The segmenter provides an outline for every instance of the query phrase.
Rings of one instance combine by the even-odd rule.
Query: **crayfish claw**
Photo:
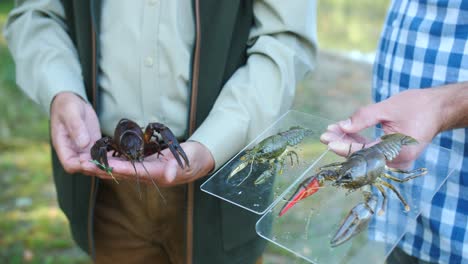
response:
[[[234,176],[245,168],[250,164],[251,164],[250,168],[248,173],[241,182],[236,185],[238,186],[244,182],[251,174],[253,170],[253,161],[251,160],[246,160],[241,158],[239,161],[240,161],[231,172],[228,177],[227,176],[226,182],[229,182]]]
[[[279,215],[280,217],[284,214],[299,201],[315,193],[319,190],[321,184],[317,177],[316,176],[312,176],[307,178],[301,183],[285,205],[281,208]]]
[[[179,145],[177,141],[171,145],[169,145],[169,148],[172,153],[176,159],[178,163],[181,168],[184,168],[184,166],[180,157],[182,157],[183,160],[187,167],[189,167],[190,166],[189,161],[187,156],[180,145]]]
[[[181,158],[181,156],[184,161],[186,166],[189,167],[189,161],[187,156],[182,148],[179,143],[177,139],[171,130],[166,126],[160,123],[149,123],[148,128],[157,132],[160,134],[165,144],[166,144],[177,161],[180,167],[184,168]],[[146,131],[145,134],[147,134]]]
[[[356,205],[349,213],[340,226],[338,230],[330,242],[331,247],[336,247],[347,241],[364,230],[367,226],[371,218],[374,214],[375,210],[377,206],[378,196],[373,195],[368,198],[366,202],[362,202]]]
[[[266,182],[267,180],[268,179],[274,175],[274,172],[270,170],[265,170],[254,182],[254,183],[256,186],[262,184]]]
[[[90,162],[94,163],[98,168],[104,171],[108,174],[112,176],[113,180],[117,183],[119,183],[112,173],[113,168],[109,166],[107,156],[107,151],[111,149],[112,149],[111,143],[111,138],[109,137],[104,137],[100,139],[92,146],[90,153],[91,152],[92,161],[91,159]],[[114,154],[116,154],[116,151],[114,151]]]

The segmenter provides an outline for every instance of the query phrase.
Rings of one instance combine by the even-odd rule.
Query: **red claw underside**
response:
[[[299,201],[315,193],[319,190],[320,186],[319,182],[316,177],[312,177],[307,179],[302,183],[301,184],[293,195],[285,205],[284,205],[279,214],[280,217],[284,214]]]

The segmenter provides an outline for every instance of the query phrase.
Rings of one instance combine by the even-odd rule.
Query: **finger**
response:
[[[107,172],[101,169],[93,163],[88,160],[88,162],[84,163],[82,163],[82,172],[87,175],[99,177],[99,178],[108,180],[112,179],[117,181],[121,179],[135,180],[136,181],[138,176],[138,180],[145,183],[149,183],[151,182],[149,178],[145,176],[144,175],[143,177],[141,172],[135,173],[134,169],[131,174],[126,174],[128,173],[123,174],[118,171],[115,170],[114,167],[110,166],[113,169],[109,172]]]
[[[335,134],[339,136],[343,136],[345,133],[340,127],[337,123],[333,123],[335,124],[331,124],[327,126],[327,132],[330,132]]]
[[[321,142],[325,144],[329,144],[330,142],[339,141],[340,141],[348,143],[352,143],[369,144],[370,141],[366,138],[358,134],[348,134],[342,135],[336,134],[332,132],[326,132],[322,134],[320,138]]]
[[[352,133],[346,134],[341,128],[338,124],[332,124],[327,127],[327,131],[321,135],[320,139],[322,143],[327,144],[330,142],[335,141],[341,141],[350,143],[351,142],[358,142],[362,144],[369,142],[366,138],[356,133]]]
[[[88,133],[93,144],[96,141],[102,137],[98,118],[94,110],[91,106],[87,105],[86,108],[86,121],[85,121],[87,125]]]
[[[164,172],[164,165],[161,161],[157,160],[151,160],[142,162],[144,163],[136,162],[134,168],[131,162],[126,160],[121,160],[113,159],[108,162],[113,169],[113,173],[120,177],[137,180],[138,179],[150,184],[152,179],[158,183]]]
[[[383,109],[383,105],[380,103],[376,103],[378,104],[373,104],[363,107],[358,110],[349,118],[345,120],[337,122],[341,129],[347,133],[356,133],[364,129],[368,128],[377,124],[380,122]]]
[[[326,131],[328,132],[323,133],[320,137],[320,141],[325,144],[327,144],[334,141],[340,141],[342,139],[342,135],[339,135],[335,133]]]
[[[347,156],[359,150],[363,149],[366,145],[361,143],[353,142],[333,141],[328,144],[328,146],[332,151],[341,156]]]
[[[375,144],[370,140],[365,137],[360,135],[361,134],[353,133],[351,134],[347,134],[345,138],[347,141],[348,142],[358,143],[362,144],[366,144],[366,146],[369,146]]]
[[[62,165],[67,172],[72,173],[77,172],[80,168],[80,162],[79,157],[74,144],[70,139],[68,134],[62,124],[58,124],[53,127],[51,132],[52,136],[52,142],[53,146]]]
[[[78,105],[70,104],[67,108],[62,110],[67,114],[59,114],[59,118],[61,123],[63,123],[73,141],[80,150],[87,146],[90,142],[90,138],[87,127],[84,120],[86,117],[85,110],[86,112],[85,105]]]
[[[168,161],[165,168],[163,176],[166,183],[167,184],[173,184],[176,180],[177,175],[179,166],[177,161],[174,159],[172,159]]]

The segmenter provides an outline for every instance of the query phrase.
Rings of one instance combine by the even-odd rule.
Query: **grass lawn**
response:
[[[21,91],[16,87],[14,77],[14,65],[7,49],[5,39],[1,35],[0,40],[0,183],[2,189],[0,193],[0,263],[89,263],[88,257],[77,248],[71,238],[66,219],[62,212],[58,209],[53,185],[51,172],[48,124],[47,118],[32,101],[25,97]],[[13,1],[0,1],[0,27],[2,29],[7,17],[7,12],[13,7]]]

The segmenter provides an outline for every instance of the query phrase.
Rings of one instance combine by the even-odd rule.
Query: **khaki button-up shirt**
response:
[[[103,132],[112,136],[117,121],[124,117],[137,121],[143,128],[148,122],[161,122],[169,126],[177,136],[183,136],[187,128],[191,63],[195,34],[192,0],[152,0],[140,1],[108,0],[103,2],[100,38],[101,48],[98,82],[102,92],[103,105],[100,120]],[[255,22],[250,33],[247,64],[237,70],[224,87],[208,117],[192,136],[191,140],[199,141],[210,150],[215,160],[216,167],[220,166],[274,121],[291,106],[297,82],[313,67],[316,37],[315,26],[315,0],[274,1],[257,1],[253,2]],[[86,99],[84,86],[76,50],[66,32],[66,27],[62,21],[66,16],[59,0],[25,0],[11,12],[5,30],[5,35],[16,63],[17,82],[21,89],[48,112],[54,96],[61,92],[71,91]]]

